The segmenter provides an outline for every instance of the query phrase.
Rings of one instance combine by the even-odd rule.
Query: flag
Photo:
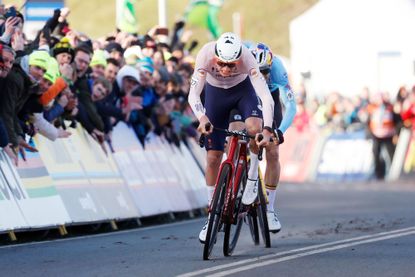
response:
[[[136,1],[134,0],[117,0],[116,3],[116,27],[122,31],[129,33],[137,33],[138,31],[138,22],[136,16],[135,9],[134,5]]]
[[[203,28],[208,29],[213,38],[218,38],[222,32],[219,23],[218,18],[218,14],[222,5],[223,5],[224,0],[191,0],[185,12],[185,16],[187,24],[191,26],[191,25],[196,26]]]

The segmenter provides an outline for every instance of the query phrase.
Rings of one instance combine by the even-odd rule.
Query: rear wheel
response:
[[[259,234],[258,219],[257,212],[256,208],[252,207],[250,207],[250,211],[249,209],[247,216],[245,218],[248,224],[251,236],[252,239],[255,245],[258,245],[259,243]]]
[[[270,248],[271,247],[271,243],[269,229],[267,217],[267,206],[266,199],[264,194],[264,190],[262,186],[262,182],[260,178],[259,177],[258,184],[258,195],[259,201],[257,209],[259,224],[261,231],[262,236],[266,248]]]
[[[223,252],[225,256],[230,256],[235,248],[239,237],[243,222],[243,206],[241,201],[244,188],[247,180],[247,176],[244,164],[239,169],[243,171],[240,174],[239,183],[237,187],[239,192],[235,193],[236,197],[234,204],[232,218],[233,216],[233,223],[229,222],[225,222],[225,228],[224,243]]]
[[[209,215],[209,219],[206,238],[204,246],[203,255],[203,260],[208,260],[214,245],[216,243],[217,235],[221,225],[221,219],[223,210],[223,206],[226,192],[226,188],[230,175],[230,165],[225,165],[222,169],[220,173],[220,177],[217,185],[212,199],[211,210]]]

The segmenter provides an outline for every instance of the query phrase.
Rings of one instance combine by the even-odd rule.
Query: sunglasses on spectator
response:
[[[218,66],[221,67],[227,67],[231,69],[235,67],[236,65],[236,63],[226,63],[218,60],[217,63]]]

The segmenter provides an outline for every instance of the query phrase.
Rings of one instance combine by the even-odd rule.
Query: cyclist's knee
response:
[[[249,134],[254,135],[261,132],[262,130],[262,128],[260,122],[247,122],[246,125],[246,129]]]

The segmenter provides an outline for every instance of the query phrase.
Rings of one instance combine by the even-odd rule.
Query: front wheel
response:
[[[258,197],[259,201],[257,209],[257,212],[262,235],[266,249],[271,247],[271,243],[269,229],[267,217],[267,205],[265,197],[261,179],[259,179],[258,182]]]
[[[226,187],[230,177],[230,165],[225,165],[220,173],[220,177],[213,196],[212,201],[211,208],[209,216],[206,239],[204,244],[203,257],[204,260],[208,260],[214,245],[216,243],[217,235],[221,225],[221,219],[223,210],[223,206],[226,192]]]
[[[224,241],[223,252],[225,256],[230,256],[234,250],[238,240],[242,226],[243,222],[243,214],[242,212],[243,206],[241,201],[244,188],[246,184],[247,179],[247,175],[245,170],[241,167],[242,172],[240,174],[239,183],[237,187],[237,191],[235,194],[236,198],[234,202],[233,212],[232,216],[234,222],[225,222],[225,230]]]

